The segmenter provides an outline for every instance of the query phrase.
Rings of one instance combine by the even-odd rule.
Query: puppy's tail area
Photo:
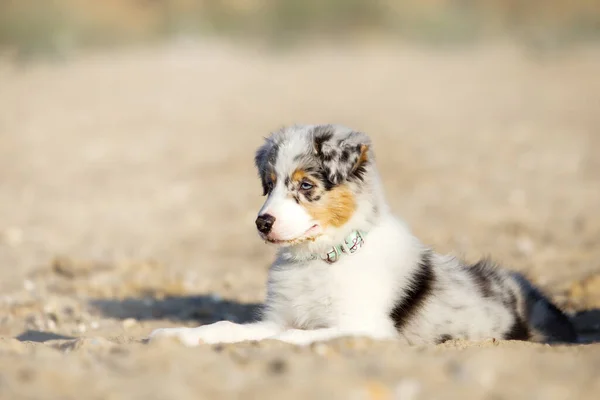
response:
[[[595,343],[600,342],[600,309],[587,309],[589,310],[580,311],[571,317],[571,320],[574,325],[578,335],[578,342],[584,344]]]
[[[522,275],[514,272],[513,276],[520,287],[522,296],[522,301],[519,311],[523,319],[527,324],[532,335],[532,340],[547,343],[579,343],[579,339],[574,325],[571,319],[545,296],[540,290],[535,287]]]

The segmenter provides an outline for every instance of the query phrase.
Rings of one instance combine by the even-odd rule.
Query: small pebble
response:
[[[523,255],[530,255],[533,253],[534,249],[534,244],[530,237],[524,236],[521,237],[516,240],[516,247],[518,252]]]
[[[312,349],[315,353],[321,356],[325,356],[325,357],[329,356],[333,353],[329,345],[322,343],[317,343],[313,344]]]
[[[276,359],[272,361],[268,364],[268,368],[269,372],[276,375],[280,374],[285,373],[287,369],[287,365],[285,361],[281,359]]]
[[[56,324],[54,320],[50,319],[46,322],[47,328],[48,330],[52,331],[56,329]]]
[[[25,280],[23,284],[24,289],[29,292],[35,290],[35,283],[30,280]]]
[[[132,318],[128,318],[124,320],[123,320],[122,324],[123,328],[128,329],[136,325],[137,323],[138,322],[134,319]]]

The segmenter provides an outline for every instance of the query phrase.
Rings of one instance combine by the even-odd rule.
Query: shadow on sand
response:
[[[214,295],[200,295],[196,296],[180,296],[166,297],[162,299],[144,298],[109,299],[95,299],[90,302],[91,306],[108,318],[124,319],[131,318],[138,320],[168,319],[175,321],[194,321],[199,323],[206,324],[222,320],[228,320],[233,322],[244,323],[255,321],[260,314],[261,304],[255,303],[242,303],[230,300],[224,300]],[[600,308],[577,312],[572,318],[579,336],[580,343],[585,344],[600,342]],[[42,342],[59,339],[72,339],[72,337],[37,331],[26,331],[15,338],[20,341]]]
[[[197,321],[205,324],[223,320],[229,320],[233,322],[244,323],[255,321],[259,315],[261,304],[253,303],[242,303],[230,300],[225,300],[213,295],[199,295],[197,296],[180,296],[166,297],[162,299],[146,298],[104,299],[95,299],[90,302],[91,306],[107,317],[119,319],[133,318],[137,320],[169,319],[176,321]]]
[[[39,331],[33,330],[27,330],[14,338],[22,342],[33,342],[42,343],[47,341],[56,340],[62,340],[75,339],[75,337],[68,336],[57,334],[50,332]]]

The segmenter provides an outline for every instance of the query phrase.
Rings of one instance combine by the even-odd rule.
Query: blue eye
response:
[[[301,183],[300,188],[302,190],[309,190],[313,188],[315,186],[310,183],[305,181]]]

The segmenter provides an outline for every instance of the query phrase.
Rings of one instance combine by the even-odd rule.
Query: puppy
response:
[[[568,317],[521,275],[498,268],[486,260],[470,266],[454,258],[437,254],[414,237],[406,226],[392,215],[386,202],[376,168],[372,143],[367,135],[339,125],[311,125],[289,127],[273,133],[257,151],[255,161],[266,199],[256,218],[256,227],[262,239],[279,247],[277,256],[269,271],[267,297],[261,320],[251,324],[240,324],[224,321],[195,328],[158,329],[150,336],[178,336],[187,346],[202,343],[228,343],[252,340],[273,339],[301,345],[342,336],[366,336],[378,339],[397,339],[409,344],[436,344],[452,339],[478,341],[487,339],[528,340],[542,342],[576,342],[577,335]]]

